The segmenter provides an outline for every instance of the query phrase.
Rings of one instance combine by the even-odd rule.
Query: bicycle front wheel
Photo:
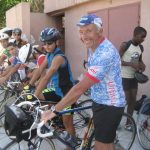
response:
[[[137,131],[138,139],[140,144],[144,149],[149,150],[150,148],[150,100],[149,102],[145,102],[141,108],[139,112],[139,114],[137,118]]]
[[[42,139],[38,137],[37,137],[32,140],[33,144],[34,145],[30,145],[27,141],[22,141],[19,143],[18,143],[14,141],[10,141],[6,146],[1,149],[4,150],[55,150],[55,148],[54,144],[52,140],[47,138]]]

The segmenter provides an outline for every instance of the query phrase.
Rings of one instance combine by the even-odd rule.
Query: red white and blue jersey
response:
[[[126,103],[125,98],[125,97],[122,85],[121,70],[121,63],[119,54],[116,48],[114,47],[110,41],[104,38],[103,38],[100,43],[98,47],[94,53],[90,50],[89,49],[88,66],[88,71],[86,74],[89,78],[95,81],[95,83],[91,88],[91,98],[92,98],[94,102],[101,104],[112,106],[120,107],[124,107]]]

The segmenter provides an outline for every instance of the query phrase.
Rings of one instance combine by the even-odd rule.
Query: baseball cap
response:
[[[79,22],[78,24],[77,22],[77,26],[83,26],[91,24],[94,24],[98,26],[98,27],[102,27],[102,21],[100,17],[94,14],[89,14],[87,15],[86,15],[82,17],[81,18]]]

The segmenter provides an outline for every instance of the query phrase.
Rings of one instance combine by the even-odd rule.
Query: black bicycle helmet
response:
[[[56,41],[59,39],[61,39],[61,35],[59,31],[57,29],[53,28],[47,28],[49,27],[45,28],[45,29],[41,31],[40,37],[40,41],[44,42],[53,41],[55,42]]]
[[[138,71],[135,73],[135,78],[138,82],[139,83],[145,83],[149,80],[148,76]]]
[[[21,35],[22,34],[22,30],[19,28],[14,28],[12,32],[13,34],[17,34]]]

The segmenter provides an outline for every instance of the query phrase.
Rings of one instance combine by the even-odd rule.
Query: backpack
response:
[[[28,140],[29,136],[29,132],[28,129],[30,128],[34,121],[34,117],[28,112],[21,108],[15,105],[7,106],[6,104],[5,109],[5,119],[4,126],[6,133],[9,137],[9,138],[18,141],[16,142],[20,142],[22,140]],[[36,131],[34,128],[31,133],[32,137],[31,138],[35,135],[36,135]]]
[[[132,40],[128,40],[130,41],[124,42],[122,43],[126,44],[125,51],[127,51],[131,44],[133,44]],[[140,44],[139,46],[141,50],[142,54],[144,50],[144,49],[143,45]],[[141,53],[139,60],[142,60],[142,55]]]
[[[131,41],[133,40],[130,40],[126,42],[122,42],[126,44],[125,50],[127,50],[133,42]],[[144,49],[143,45],[140,44],[139,46],[141,50],[142,54],[143,53]]]

